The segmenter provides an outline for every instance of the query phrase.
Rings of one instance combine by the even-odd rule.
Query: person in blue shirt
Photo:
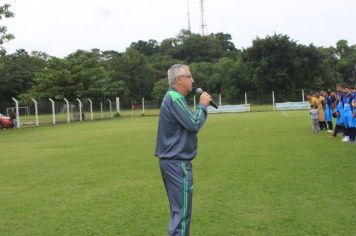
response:
[[[353,134],[356,126],[355,122],[354,124],[352,113],[353,113],[352,101],[354,97],[351,93],[350,89],[349,88],[345,86],[344,91],[344,95],[342,100],[343,102],[344,118],[345,132],[346,136],[344,137],[348,137],[348,141],[351,143],[353,143],[355,142],[355,138]]]
[[[167,193],[170,206],[169,236],[182,236],[189,235],[192,206],[193,178],[191,161],[194,159],[197,153],[197,132],[201,129],[207,118],[207,107],[212,100],[211,96],[205,92],[201,93],[199,104],[193,113],[187,103],[185,96],[192,91],[192,85],[194,82],[190,69],[187,65],[175,64],[168,71],[168,77],[169,89],[165,95],[161,106],[159,118],[157,140],[155,156],[159,158],[159,164],[164,185]]]
[[[333,114],[334,119],[335,117],[335,127],[334,132],[332,136],[332,137],[336,137],[338,133],[344,133],[344,126],[342,122],[343,119],[342,119],[340,110],[343,110],[342,103],[340,100],[339,94],[335,96],[336,100],[336,103],[335,108]]]
[[[342,129],[343,134],[343,138],[342,140],[343,142],[347,142],[349,141],[349,137],[347,131],[346,133],[345,121],[344,106],[343,102],[344,92],[344,85],[342,84],[337,84],[336,87],[336,91],[337,95],[339,98],[339,107],[338,109],[339,113],[339,117],[340,125]]]
[[[350,143],[355,143],[356,135],[356,91],[354,87],[352,94],[353,98],[351,103],[352,117],[352,127],[350,133],[351,131],[350,138]]]

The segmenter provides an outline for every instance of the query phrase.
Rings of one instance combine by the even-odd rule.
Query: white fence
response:
[[[24,104],[14,98],[11,99],[15,102],[15,107],[11,107],[6,110],[8,114],[10,109],[16,114],[16,127],[20,128],[24,126],[37,126],[45,124],[50,124],[55,125],[58,123],[70,123],[76,121],[82,122],[85,119],[89,120],[109,118],[113,118],[114,114],[111,100],[109,99],[99,101],[95,104],[89,99],[82,100],[78,98],[74,101],[71,102],[64,98],[63,101],[54,101],[53,99],[49,98],[47,102],[42,101],[40,102],[32,98],[32,103],[25,106],[23,106]],[[120,108],[119,99],[116,99],[116,112],[120,114],[119,106]],[[27,107],[26,113],[21,113],[20,110],[21,106]],[[34,111],[34,114],[29,112],[30,108]]]
[[[251,110],[250,104],[243,104],[239,105],[226,105],[218,106],[218,109],[213,108],[215,107],[209,106],[208,107],[208,113],[223,113],[240,112],[250,112]]]
[[[284,110],[295,110],[310,109],[310,106],[308,102],[286,102],[284,103],[275,103],[275,108],[277,111]]]

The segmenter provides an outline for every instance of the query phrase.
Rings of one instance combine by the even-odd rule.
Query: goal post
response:
[[[30,116],[30,108],[27,106],[22,106],[20,107],[19,105],[18,110],[19,115],[24,116]],[[6,115],[9,116],[11,110],[14,111],[16,111],[16,107],[7,107],[6,110]]]

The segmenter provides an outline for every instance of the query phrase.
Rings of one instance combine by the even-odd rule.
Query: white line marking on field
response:
[[[283,113],[285,117],[289,117],[289,116],[284,110]]]

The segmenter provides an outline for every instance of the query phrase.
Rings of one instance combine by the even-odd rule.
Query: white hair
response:
[[[184,75],[186,67],[187,69],[188,67],[189,66],[182,64],[175,64],[173,65],[172,65],[170,69],[169,69],[167,73],[168,77],[168,81],[169,87],[172,87],[172,84],[174,84],[176,78],[182,75]]]

